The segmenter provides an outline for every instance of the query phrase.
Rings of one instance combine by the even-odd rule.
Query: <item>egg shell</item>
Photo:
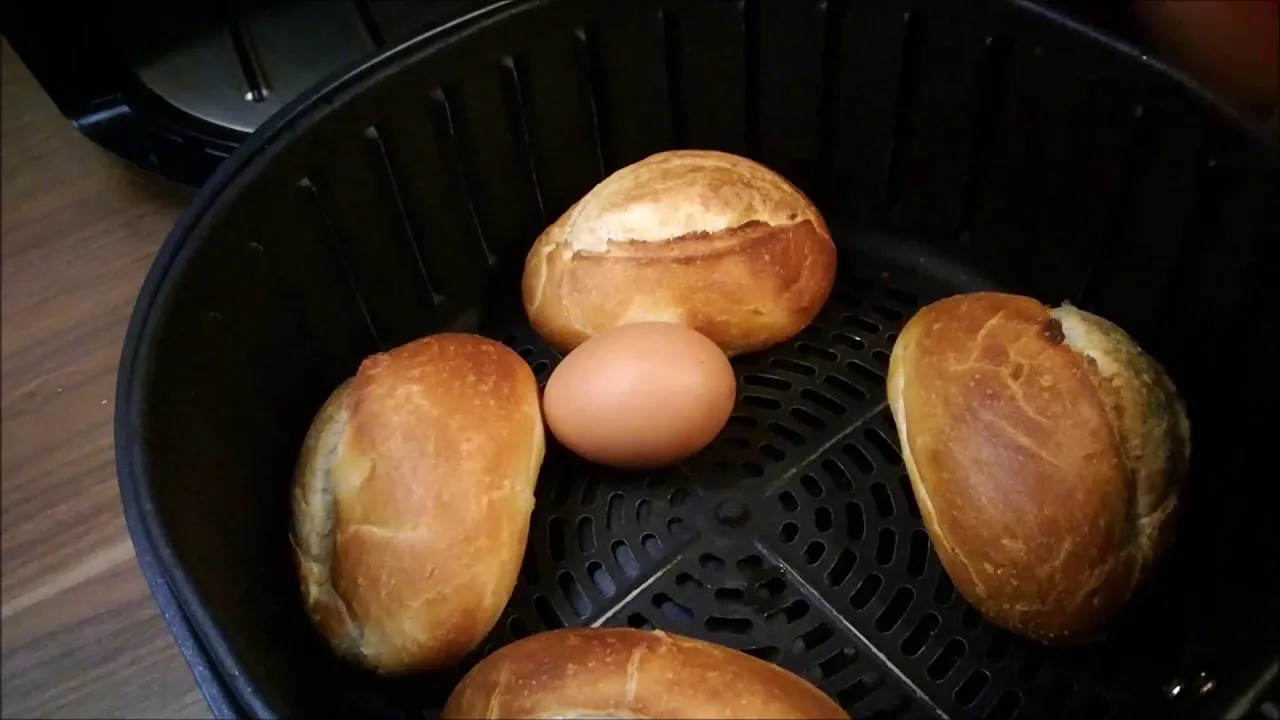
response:
[[[635,469],[662,467],[691,456],[712,441],[728,421],[736,396],[736,379],[730,361],[715,343],[693,330],[674,323],[646,322],[623,325],[592,337],[566,356],[548,380],[542,401],[547,427],[564,447],[593,462],[618,468]]]

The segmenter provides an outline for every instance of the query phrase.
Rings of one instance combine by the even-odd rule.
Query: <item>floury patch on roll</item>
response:
[[[891,355],[887,392],[914,493],[939,558],[961,594],[992,622],[1041,641],[1079,642],[1095,638],[1131,596],[1140,581],[1170,541],[1190,457],[1190,428],[1184,407],[1165,371],[1120,328],[1100,317],[1067,305],[1053,310],[1027,297],[994,293],[977,293],[946,298],[922,309],[904,327]]]
[[[498,342],[470,334],[443,334],[424,338],[364,360],[357,373],[334,392],[315,417],[299,457],[293,489],[293,534],[306,607],[315,625],[340,655],[389,675],[437,669],[455,663],[475,647],[492,628],[511,595],[526,547],[535,483],[544,454],[544,435],[536,381],[528,365],[514,352]]]
[[[540,235],[527,257],[522,284],[523,301],[533,327],[549,344],[566,353],[596,334],[627,323],[649,321],[681,323],[706,336],[731,356],[766,348],[794,336],[814,318],[833,289],[837,253],[824,219],[805,195],[777,173],[753,161],[723,152],[680,150],[656,154],[613,173],[597,185]]]
[[[441,715],[445,720],[587,718],[754,719],[758,718],[833,719],[850,717],[834,701],[807,681],[777,666],[736,650],[670,633],[623,628],[561,629],[533,635],[501,648],[474,667],[451,694]]]

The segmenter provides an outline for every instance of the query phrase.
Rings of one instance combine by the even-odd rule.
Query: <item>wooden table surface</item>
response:
[[[207,707],[153,602],[134,559],[117,492],[113,445],[114,380],[126,323],[139,287],[158,247],[191,193],[141,173],[74,132],[6,43],[0,48],[2,141],[2,227],[0,231],[2,334],[0,509],[2,655],[0,697],[3,717],[208,717]]]

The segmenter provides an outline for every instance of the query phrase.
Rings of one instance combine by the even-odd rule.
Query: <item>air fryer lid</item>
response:
[[[516,347],[543,380],[558,359],[530,332],[515,292],[522,255],[540,230],[609,171],[666,147],[710,147],[753,156],[789,176],[820,205],[842,249],[838,290],[815,324],[791,342],[737,362],[740,393],[734,420],[709,450],[671,471],[630,476],[587,465],[552,445],[541,475],[526,565],[505,615],[482,650],[558,625],[651,625],[744,649],[810,678],[859,717],[1119,717],[1219,713],[1254,683],[1275,653],[1277,590],[1274,484],[1254,481],[1265,444],[1280,295],[1265,274],[1274,252],[1275,149],[1178,78],[1029,4],[1002,2],[629,2],[547,1],[504,4],[403,46],[321,88],[275,117],[212,180],[168,240],[140,296],[121,362],[118,431],[121,488],[135,542],[147,549],[237,701],[253,715],[336,713],[403,718],[437,710],[462,671],[386,682],[335,659],[303,614],[288,542],[288,477],[312,413],[364,355],[440,329],[476,329]],[[1078,303],[1125,326],[1169,368],[1189,403],[1196,435],[1193,482],[1179,540],[1166,568],[1103,645],[1049,650],[990,627],[958,597],[928,549],[884,404],[883,371],[898,328],[919,305],[948,294],[991,287]]]

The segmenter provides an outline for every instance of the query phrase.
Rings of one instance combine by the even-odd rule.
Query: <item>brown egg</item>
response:
[[[623,325],[592,337],[567,355],[550,377],[544,391],[543,408],[548,428],[564,447],[589,460],[609,466],[635,469],[659,467],[682,460],[706,446],[727,423],[736,397],[736,379],[728,359],[715,343],[685,326],[671,323],[646,322]]]

